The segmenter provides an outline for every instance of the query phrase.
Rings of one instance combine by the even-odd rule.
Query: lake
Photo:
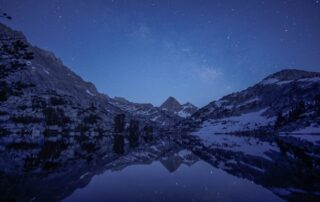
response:
[[[75,190],[71,195],[64,200],[65,202],[78,201],[110,201],[114,202],[119,201],[125,202],[126,201],[153,201],[157,202],[178,201],[242,201],[246,202],[255,201],[282,201],[281,199],[268,190],[248,180],[239,178],[231,175],[220,169],[216,168],[202,160],[198,160],[191,165],[182,164],[172,161],[166,164],[162,160],[146,165],[141,164],[129,166],[121,170],[112,171],[108,170],[102,174],[94,176],[91,181],[86,187]],[[172,155],[163,159],[175,159],[176,153]],[[180,166],[172,169],[171,165],[178,165]]]
[[[129,143],[123,136],[121,140],[107,136],[97,139],[91,145],[85,140],[79,140],[75,142],[69,137],[60,136],[60,139],[47,138],[42,145],[20,144],[2,151],[0,161],[0,201],[62,201],[69,202],[74,201],[93,202],[97,201],[126,202],[145,201],[162,202],[181,201],[185,202],[234,201],[320,201],[319,153],[319,136],[293,136],[283,135],[267,137],[230,135],[224,134],[204,134],[200,137],[188,136],[180,139],[172,139],[170,135],[160,137],[151,142],[145,143],[140,141],[139,146],[131,147]],[[79,141],[82,147],[76,147]]]

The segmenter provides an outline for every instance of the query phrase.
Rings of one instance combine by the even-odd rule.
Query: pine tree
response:
[[[304,101],[300,101],[298,105],[293,109],[291,111],[289,114],[289,119],[290,121],[294,121],[298,120],[305,111],[305,105]]]
[[[153,127],[151,126],[146,125],[143,130],[144,131],[144,135],[143,137],[146,142],[151,142],[153,139]]]
[[[114,131],[115,133],[119,133],[124,132],[125,126],[125,115],[123,114],[119,114],[115,116],[114,121]]]
[[[276,119],[275,124],[275,128],[278,129],[282,127],[285,122],[285,118],[283,116],[281,112],[279,112]]]
[[[113,151],[118,154],[123,154],[124,152],[124,136],[121,134],[117,134],[116,136],[115,134],[113,146]]]
[[[131,120],[130,122],[129,131],[129,142],[131,147],[137,147],[139,144],[139,121],[135,120]]]
[[[315,111],[318,117],[319,115],[320,117],[320,95],[315,96],[315,97],[314,101],[315,99],[314,104]]]

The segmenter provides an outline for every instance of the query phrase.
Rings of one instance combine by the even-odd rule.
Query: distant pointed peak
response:
[[[166,99],[169,100],[176,100],[177,102],[177,99],[175,97],[171,96],[170,96]]]
[[[181,104],[174,98],[175,97],[169,96],[166,100],[160,107],[161,108],[169,110],[169,111],[174,110],[181,108]]]
[[[179,104],[180,105],[181,105],[177,99],[172,96],[169,96],[164,103],[169,102],[175,102]]]

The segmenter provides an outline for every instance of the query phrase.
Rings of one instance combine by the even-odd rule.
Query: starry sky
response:
[[[113,96],[121,96],[135,102],[149,102],[159,106],[169,96],[173,96],[183,103],[188,101],[198,106],[202,106],[227,94],[244,89],[254,84],[273,72],[286,68],[295,68],[313,71],[320,71],[320,0],[173,0],[0,0],[0,9],[8,13],[14,18],[10,21],[0,20],[15,29],[23,31],[32,44],[53,52],[72,70],[86,80],[94,83],[100,92]]]

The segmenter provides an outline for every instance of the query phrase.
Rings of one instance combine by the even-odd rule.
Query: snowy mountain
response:
[[[24,35],[20,32],[14,31],[4,25],[0,24],[1,38],[10,39],[19,39],[28,46],[28,50],[33,53],[34,58],[29,60],[23,60],[24,67],[0,78],[3,84],[0,90],[1,95],[0,105],[1,133],[5,134],[10,133],[20,133],[41,134],[45,132],[55,133],[68,132],[85,132],[94,133],[113,130],[113,118],[118,114],[125,114],[128,120],[133,119],[141,120],[146,123],[150,123],[157,128],[172,126],[182,119],[180,117],[170,112],[162,110],[149,104],[139,104],[130,102],[122,98],[111,98],[104,94],[99,93],[93,84],[84,80],[69,69],[52,53],[33,46],[28,43]],[[6,59],[5,54],[1,60],[1,65],[10,68],[10,61]],[[11,41],[6,42],[5,39],[1,45],[10,46]]]
[[[159,107],[154,106],[149,103],[137,103],[131,102],[121,97],[116,97],[112,98],[106,95],[105,95],[108,101],[108,103],[128,114],[135,119],[139,120],[145,124],[150,124],[163,129],[173,126],[196,111],[198,109],[193,105],[188,103],[181,105],[174,97],[170,97]]]
[[[104,95],[100,94],[92,83],[85,81],[69,69],[52,53],[33,46],[28,43],[24,35],[20,32],[14,31],[4,25],[0,24],[1,38],[6,38],[15,40],[18,39],[28,46],[28,50],[33,53],[34,57],[32,60],[20,59],[24,66],[13,72],[14,66],[10,57],[10,51],[6,56],[5,49],[11,46],[11,41],[2,40],[1,45],[2,49],[1,62],[3,74],[1,78],[2,85],[0,90],[2,94],[0,104],[1,133],[8,133],[15,134],[26,133],[36,137],[39,133],[51,132],[49,133],[82,131],[93,132],[111,130],[114,115],[121,112],[119,109],[108,103]]]
[[[185,118],[191,116],[197,109],[197,107],[196,107],[190,103],[186,103],[182,105],[173,97],[170,96],[160,107],[162,110],[171,112],[183,118]]]
[[[57,166],[64,163],[69,159],[83,157],[89,157],[94,153],[104,153],[113,144],[114,117],[119,114],[125,114],[127,123],[133,119],[143,120],[144,124],[151,122],[155,132],[158,128],[171,126],[182,119],[178,116],[161,110],[149,104],[135,104],[119,98],[112,99],[104,94],[99,93],[93,84],[85,81],[65,66],[53,53],[43,50],[28,43],[24,35],[20,32],[15,31],[4,25],[0,24],[0,78],[0,165],[6,166],[3,170],[11,170],[14,166],[29,170],[40,166],[45,169]]]
[[[100,94],[92,83],[83,80],[64,65],[54,54],[31,45],[22,33],[14,31],[4,25],[0,24],[0,71],[0,159],[1,170],[14,171],[18,168],[22,170],[32,170],[38,167],[45,170],[61,166],[70,159],[82,157],[89,157],[94,152],[98,153],[107,150],[106,145],[111,145],[112,139],[110,133],[113,129],[113,120],[115,115],[124,112],[110,104],[104,95]],[[24,56],[25,49],[33,53],[33,58]]]
[[[164,110],[172,111],[176,111],[180,110],[181,106],[181,105],[175,98],[170,96],[160,107],[161,108]]]
[[[308,132],[320,132],[319,104],[320,86],[320,73],[316,72],[310,72],[292,69],[286,69],[267,77],[257,84],[242,91],[230,94],[221,98],[220,100],[211,102],[206,106],[200,109],[189,118],[178,125],[181,130],[190,131],[196,131],[197,134],[210,133],[229,133],[242,131],[265,130]]]
[[[112,98],[108,97],[108,102],[112,105],[129,114],[136,119],[141,121],[145,124],[150,124],[160,128],[170,127],[174,125],[178,122],[182,120],[182,118],[172,112],[163,110],[158,107],[156,107],[149,103],[134,103],[129,101],[124,98],[120,97],[116,97]]]

